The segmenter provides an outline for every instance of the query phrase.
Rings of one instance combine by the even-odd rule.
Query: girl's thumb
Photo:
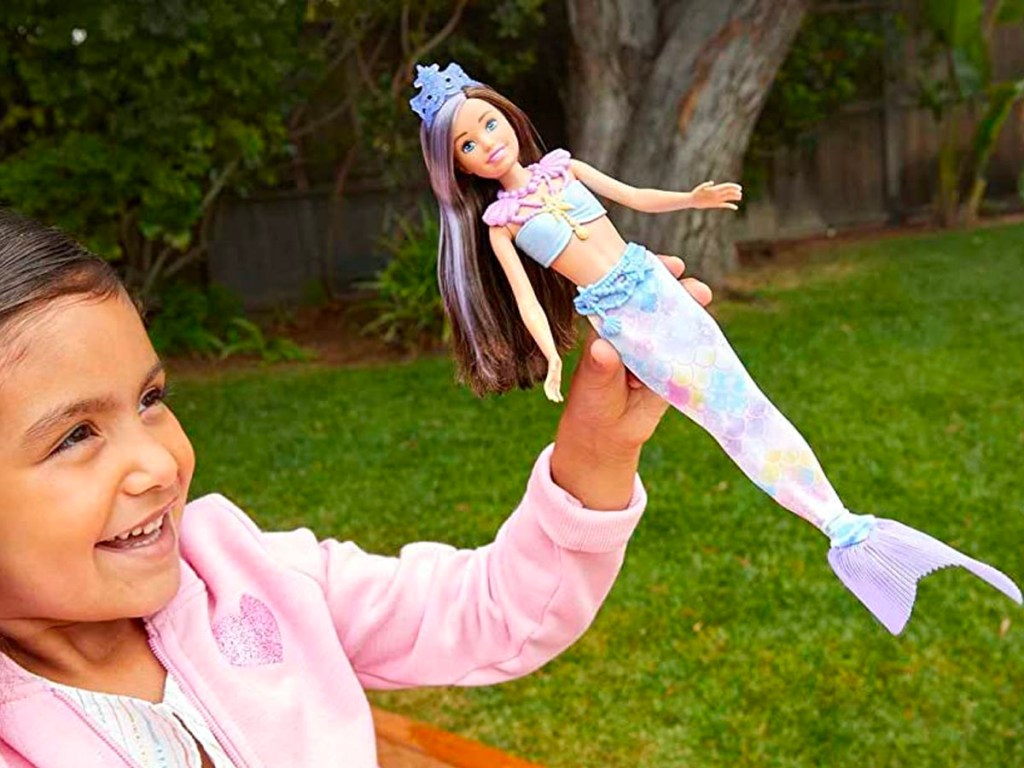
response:
[[[621,385],[621,380],[625,375],[625,370],[617,352],[609,342],[598,337],[590,344],[583,361],[587,367],[587,380],[591,387],[602,388],[614,385]]]

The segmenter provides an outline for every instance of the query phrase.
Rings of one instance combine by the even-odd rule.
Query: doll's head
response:
[[[518,151],[517,161],[525,165],[541,159],[541,142],[530,120],[515,104],[489,87],[469,79],[456,64],[443,71],[420,67],[416,85],[423,90],[411,103],[422,119],[421,144],[431,186],[439,203],[441,233],[438,264],[439,286],[452,330],[452,344],[460,378],[478,394],[507,391],[517,386],[528,389],[544,378],[547,363],[521,320],[513,293],[489,243],[488,228],[480,217],[501,188],[494,175],[468,172],[457,156],[466,149],[466,137],[454,129],[466,104],[486,122],[495,117],[499,130],[510,131]],[[574,285],[553,271],[541,267],[528,258],[522,262],[549,321],[557,347],[563,352],[575,342],[576,320],[572,304]]]
[[[176,591],[179,577],[176,533],[195,463],[191,445],[163,400],[166,378],[136,307],[111,267],[60,233],[0,209],[0,631],[8,651],[31,632],[68,623],[103,621],[149,615],[167,603]],[[142,526],[148,533],[131,535]]]

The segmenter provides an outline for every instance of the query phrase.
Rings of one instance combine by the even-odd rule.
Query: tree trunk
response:
[[[742,161],[751,133],[775,75],[799,27],[810,0],[567,0],[573,40],[569,95],[571,148],[581,159],[633,186],[688,190],[704,181],[741,181]],[[730,211],[687,211],[657,216],[619,209],[612,214],[622,235],[659,252],[677,254],[686,260],[689,272],[714,283],[736,265],[735,249],[725,227]]]

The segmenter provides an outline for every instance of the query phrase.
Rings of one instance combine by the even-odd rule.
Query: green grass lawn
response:
[[[756,490],[702,431],[672,411],[644,452],[641,471],[651,499],[619,580],[592,628],[573,648],[542,670],[520,681],[482,689],[428,689],[372,696],[375,702],[557,768],[682,766],[979,767],[1024,765],[1024,611],[958,568],[925,579],[914,616],[902,638],[892,638],[843,587],[826,564],[827,539]],[[1024,580],[1024,226],[848,246],[815,255],[805,266],[758,272],[754,301],[719,304],[715,312],[756,380],[807,437],[839,493],[853,510],[885,515],[919,527]],[[257,372],[180,382],[175,406],[196,446],[199,463],[192,496],[216,490],[234,499],[268,529],[310,525],[319,535],[353,539],[368,549],[391,554],[409,540],[434,539],[471,547],[487,542],[518,500],[535,456],[553,435],[559,411],[538,391],[479,402],[453,384],[449,362],[434,358],[407,365],[343,370],[308,367],[270,374]]]

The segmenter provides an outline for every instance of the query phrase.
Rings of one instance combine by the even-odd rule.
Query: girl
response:
[[[468,77],[456,63],[441,71],[437,64],[419,68],[412,108],[422,117],[421,142],[431,184],[440,205],[439,281],[452,329],[459,374],[479,394],[530,386],[542,380],[549,400],[560,401],[561,354],[572,342],[575,310],[589,317],[603,338],[612,342],[628,368],[649,387],[709,432],[752,481],[780,504],[817,527],[831,539],[829,562],[842,581],[893,634],[900,634],[910,617],[918,579],[938,568],[961,565],[1020,603],[1021,592],[1006,575],[920,532],[893,521],[853,514],[844,507],[803,437],[756,386],[713,319],[686,294],[642,245],[625,243],[588,187],[615,202],[650,213],[692,208],[735,208],[742,195],[738,185],[707,182],[687,193],[632,188],[557,150],[541,156],[538,137],[527,116],[505,97]]]
[[[0,554],[0,767],[229,766],[377,766],[366,688],[495,683],[528,673],[562,651],[587,628],[611,586],[646,500],[636,472],[639,451],[665,410],[623,370],[610,346],[595,341],[578,367],[555,441],[537,460],[523,500],[489,545],[469,552],[431,543],[411,544],[396,559],[366,554],[349,542],[317,541],[309,530],[265,534],[231,501],[215,493],[185,504],[195,462],[192,447],[164,399],[168,378],[146,335],[139,313],[109,266],[57,232],[0,210]],[[707,302],[707,287],[693,286]]]

